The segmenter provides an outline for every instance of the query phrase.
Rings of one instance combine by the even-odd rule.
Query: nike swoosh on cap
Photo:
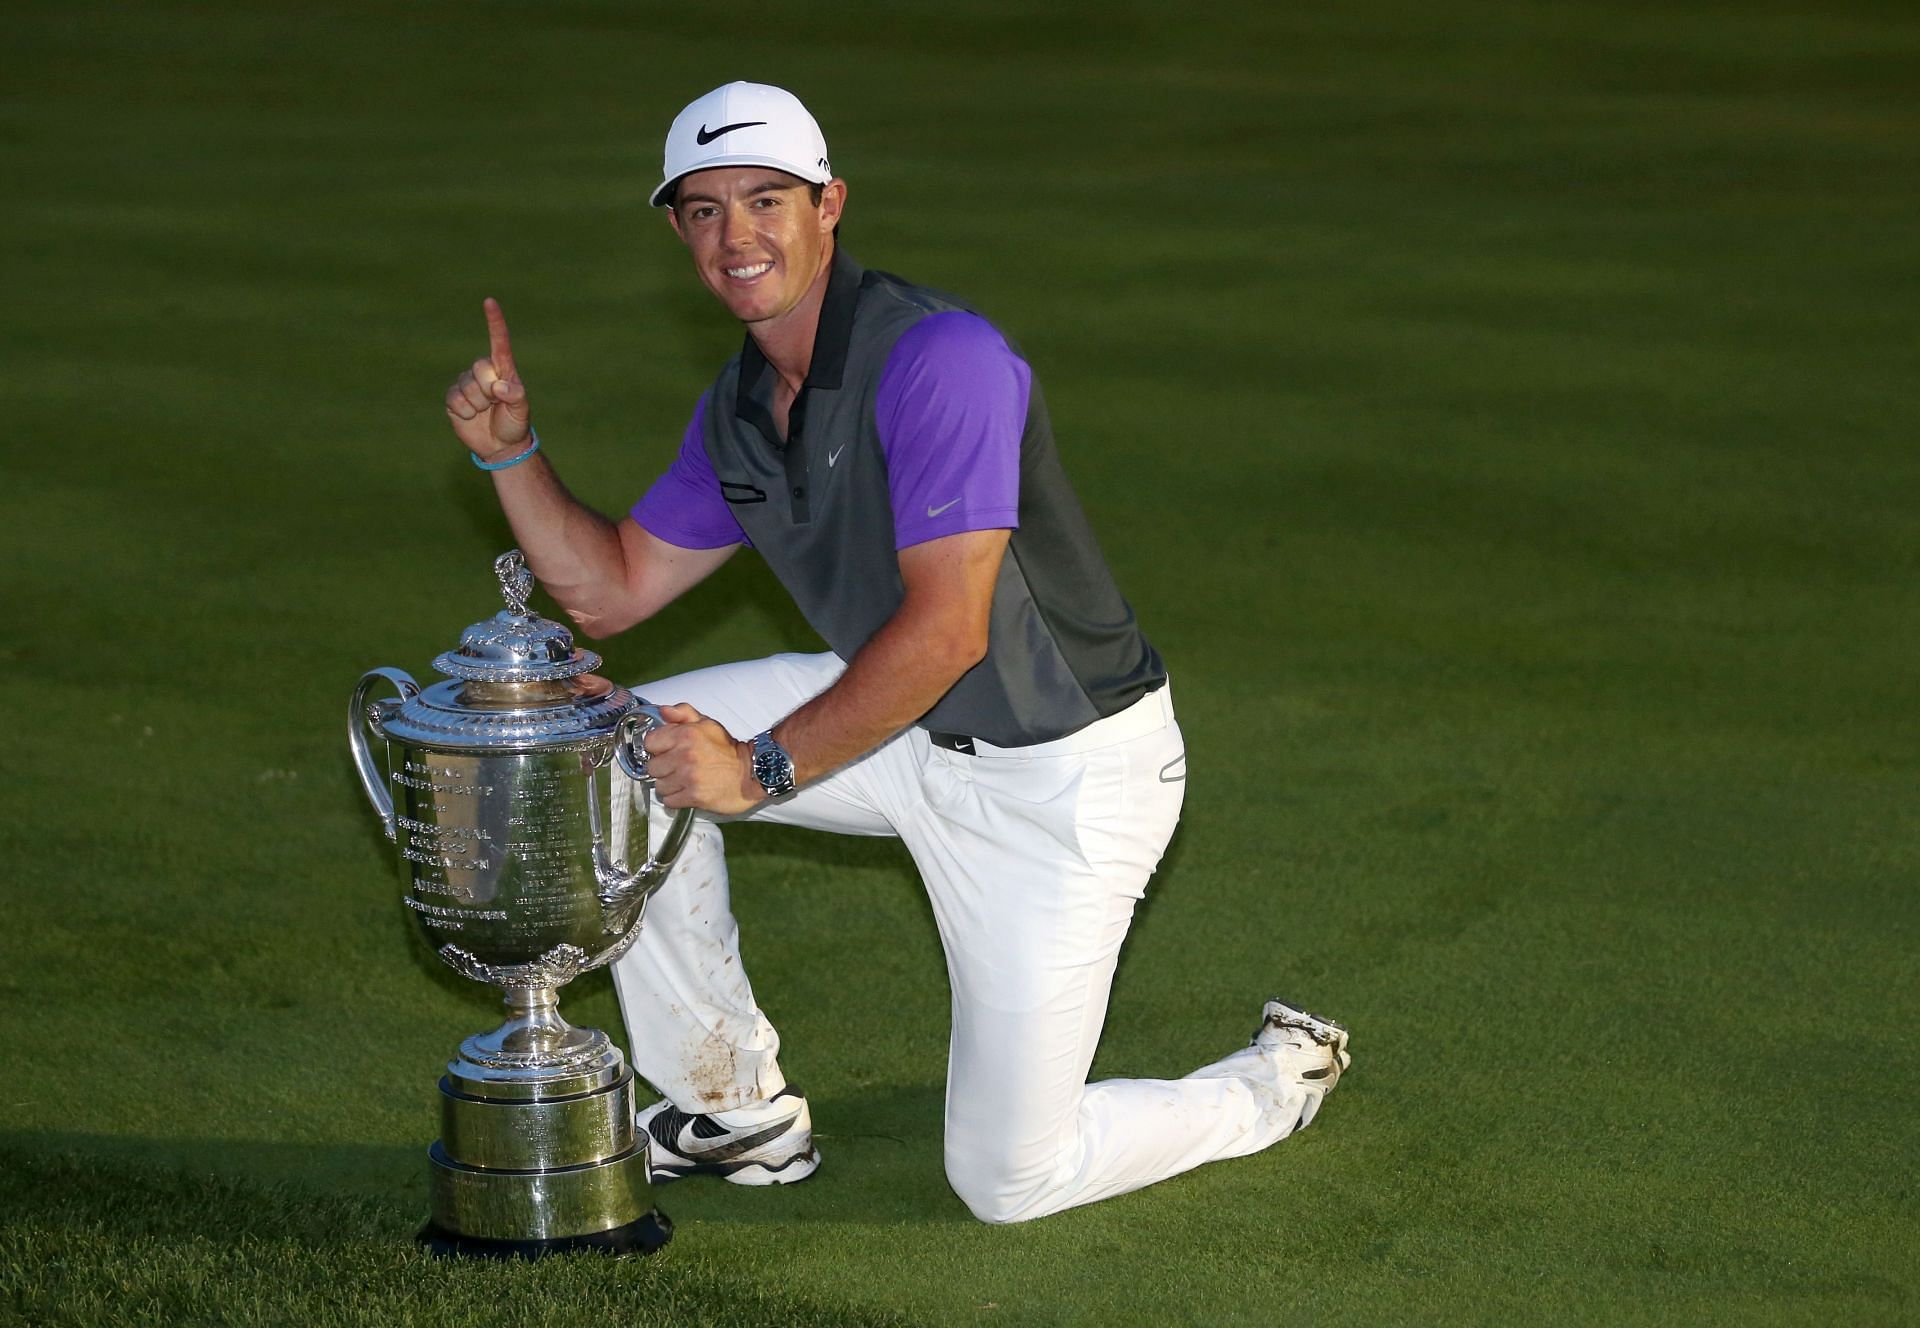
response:
[[[961,500],[956,498],[937,508],[930,506],[926,509],[926,515],[930,518],[937,517],[953,507]]]
[[[703,123],[696,134],[697,145],[704,146],[724,135],[735,130],[764,125],[769,122],[757,121],[755,122],[741,122],[724,125],[717,129],[709,131]]]

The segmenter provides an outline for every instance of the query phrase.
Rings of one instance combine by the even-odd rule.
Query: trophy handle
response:
[[[643,744],[645,735],[658,727],[665,727],[667,723],[657,706],[641,700],[634,711],[625,716],[618,727],[613,752],[615,761],[630,779],[651,791],[653,783],[649,770],[649,756]]]
[[[390,841],[396,838],[395,810],[373,756],[367,734],[368,728],[379,732],[380,706],[394,704],[388,701],[370,707],[366,700],[375,684],[385,681],[397,689],[403,702],[421,693],[413,677],[401,670],[381,666],[364,674],[354,692],[349,706],[348,736],[362,785],[370,802],[381,817],[386,836]]]
[[[691,830],[692,808],[677,810],[658,848],[649,850],[647,861],[638,869],[629,871],[612,861],[598,826],[594,827],[593,855],[600,900],[605,910],[613,910],[637,897],[645,899],[663,883]],[[613,746],[613,761],[627,777],[639,786],[644,800],[639,812],[645,818],[654,787],[643,742],[646,733],[667,723],[656,706],[642,701],[618,726]],[[621,792],[616,782],[612,788],[617,807]]]

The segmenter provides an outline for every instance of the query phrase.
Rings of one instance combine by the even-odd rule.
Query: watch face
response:
[[[783,791],[792,786],[792,770],[790,758],[777,747],[759,749],[754,755],[752,766],[755,779],[770,792]]]

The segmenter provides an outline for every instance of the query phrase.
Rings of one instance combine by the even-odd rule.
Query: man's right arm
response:
[[[543,453],[492,472],[497,496],[534,575],[587,636],[603,639],[647,618],[714,571],[738,545],[687,549],[656,537],[629,516],[617,523],[583,504],[569,492]],[[486,301],[491,355],[474,363],[447,391],[446,408],[455,433],[479,460],[494,464],[524,454],[532,442],[528,396],[518,375],[503,314],[496,301]]]
[[[739,547],[684,548],[654,536],[630,516],[615,521],[580,502],[566,488],[542,452],[520,465],[493,474],[497,497],[536,578],[587,637],[604,640],[650,617],[717,569]]]

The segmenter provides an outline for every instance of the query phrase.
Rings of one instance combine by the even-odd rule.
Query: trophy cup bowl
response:
[[[465,1039],[440,1081],[441,1137],[430,1149],[431,1218],[419,1238],[437,1253],[530,1258],[558,1250],[651,1251],[669,1240],[672,1223],[651,1204],[647,1137],[634,1126],[633,1072],[604,1032],[570,1026],[557,1012],[558,989],[577,975],[617,959],[636,938],[647,900],[664,880],[690,828],[690,811],[676,813],[656,850],[648,852],[650,781],[642,738],[661,718],[657,709],[593,673],[601,658],[574,646],[568,629],[527,610],[533,579],[517,549],[495,560],[506,609],[466,629],[459,647],[433,661],[445,680],[423,689],[401,669],[376,668],[363,675],[349,705],[349,739],[363,786],[396,849],[405,901],[431,948],[457,973],[504,989],[508,1018],[497,1030]],[[371,700],[384,683],[398,696]],[[370,739],[384,744],[384,769]]]

